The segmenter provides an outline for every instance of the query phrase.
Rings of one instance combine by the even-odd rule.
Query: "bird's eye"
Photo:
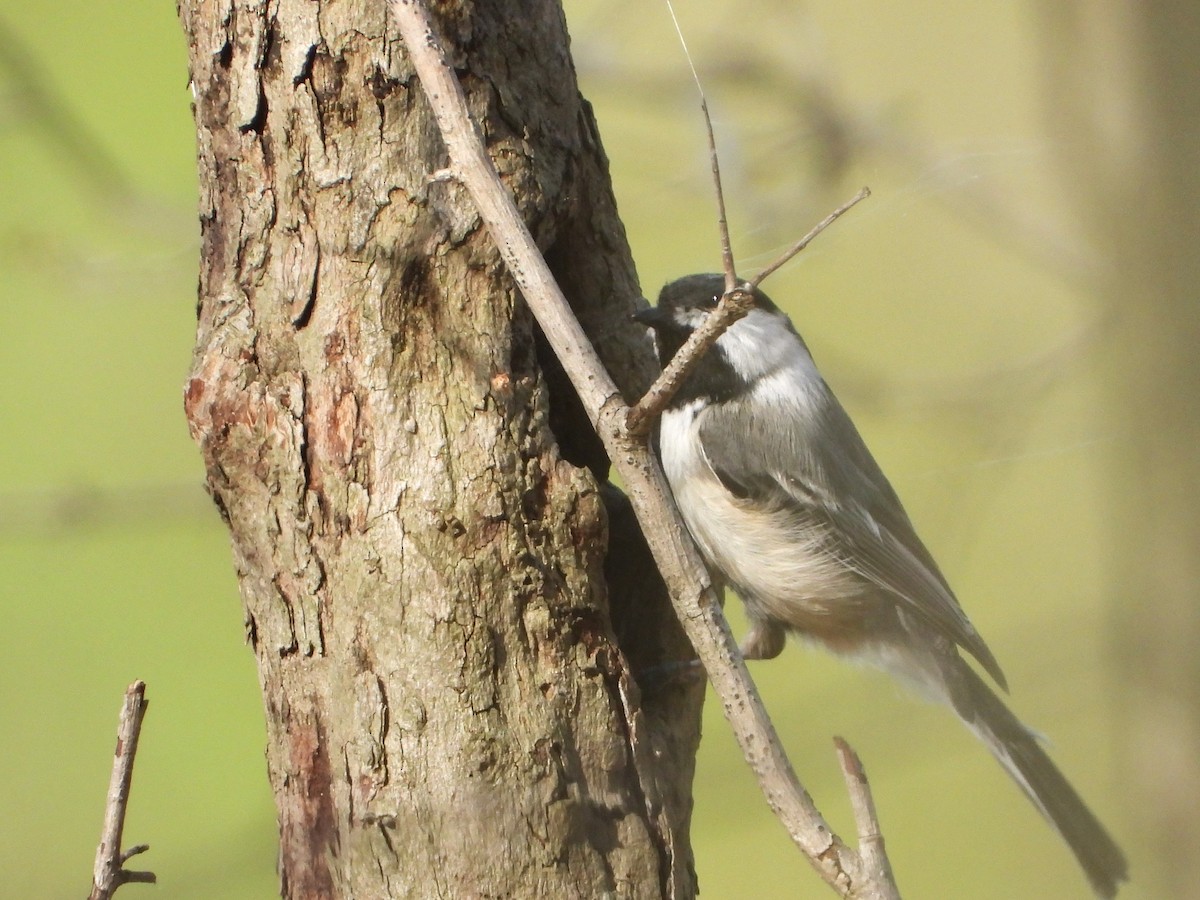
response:
[[[715,309],[720,299],[720,295],[714,295],[701,300],[698,304],[698,308],[708,310]]]

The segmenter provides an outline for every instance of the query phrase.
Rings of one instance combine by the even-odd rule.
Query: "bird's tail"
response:
[[[954,674],[951,702],[959,716],[981,739],[1001,764],[1068,844],[1097,894],[1105,899],[1114,897],[1120,882],[1127,879],[1127,862],[1119,847],[1043,749],[1036,735],[1023,725],[983,680],[964,661],[956,660],[960,667]]]

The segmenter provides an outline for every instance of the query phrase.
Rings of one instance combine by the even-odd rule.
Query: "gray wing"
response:
[[[898,498],[837,399],[821,383],[822,395],[807,411],[808,421],[799,423],[790,415],[754,414],[751,404],[720,404],[709,407],[699,430],[700,441],[707,459],[721,482],[736,496],[759,499],[775,507],[794,509],[798,517],[824,519],[836,540],[833,551],[842,563],[890,594],[943,635],[972,654],[999,685],[1007,690],[1006,679],[993,655],[969,621],[937,565],[917,535]],[[811,434],[838,434],[837,446],[809,439]]]

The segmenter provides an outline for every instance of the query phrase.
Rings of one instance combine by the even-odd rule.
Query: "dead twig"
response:
[[[129,796],[134,763],[143,719],[148,706],[145,696],[145,682],[137,681],[127,687],[120,716],[116,748],[105,810],[104,824],[95,859],[92,888],[88,900],[109,900],[121,885],[128,883],[157,883],[153,872],[128,870],[123,867],[129,859],[149,849],[147,844],[137,845],[125,851],[121,850],[122,835]]]
[[[698,92],[706,131],[717,211],[725,287],[724,293],[716,309],[690,337],[629,415],[626,424],[630,434],[644,437],[683,383],[709,349],[731,325],[748,314],[754,305],[753,292],[763,281],[809,245],[817,236],[856,204],[871,194],[865,186],[852,198],[829,214],[803,237],[746,284],[739,283],[733,254],[714,132],[706,96],[671,0],[667,0],[667,6]]]
[[[467,189],[527,303],[572,382],[625,485],[648,542],[669,589],[676,613],[700,658],[741,747],[772,809],[822,878],[842,896],[872,900],[895,900],[895,887],[882,884],[865,868],[861,856],[834,834],[796,778],[738,650],[704,566],[670,500],[665,479],[645,440],[631,435],[625,426],[629,411],[559,289],[495,169],[469,113],[461,85],[447,62],[424,4],[418,0],[391,0],[391,9],[441,131],[450,157],[450,173]]]
[[[757,287],[770,275],[776,271],[809,245],[816,237],[859,202],[870,196],[870,189],[864,186],[855,196],[838,207],[825,217],[804,236],[773,262],[757,274],[749,283],[751,288]]]
[[[704,91],[671,0],[667,0],[666,4],[685,55],[700,98],[700,103],[706,128],[707,141],[718,212],[718,225],[721,244],[723,269],[725,280],[725,295],[734,291],[738,283],[728,224],[714,131]]]
[[[716,308],[690,336],[647,392],[629,412],[625,425],[632,435],[641,437],[646,435],[689,375],[695,368],[708,350],[733,323],[747,315],[754,306],[754,298],[750,290],[736,286],[723,294]]]
[[[754,306],[753,291],[764,280],[803,250],[821,233],[855,205],[870,195],[869,188],[863,187],[856,195],[831,212],[778,258],[747,283],[727,289],[714,311],[692,334],[651,387],[629,414],[626,425],[631,434],[641,436],[647,434],[658,416],[665,410],[671,399],[708,350],[733,323],[747,314]],[[724,202],[719,199],[723,247],[729,247],[729,242],[724,217]],[[721,190],[713,146],[713,168],[718,198]],[[726,268],[726,281],[734,270],[731,259]],[[706,120],[709,113],[704,109]]]
[[[858,852],[864,866],[873,879],[882,885],[890,885],[894,892],[893,896],[899,900],[899,894],[884,846],[884,840],[866,774],[860,759],[851,746],[842,737],[835,737],[834,741],[850,800],[859,838]]]

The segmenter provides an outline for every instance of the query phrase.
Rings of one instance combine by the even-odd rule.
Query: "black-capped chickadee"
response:
[[[755,308],[717,339],[660,418],[660,458],[683,519],[708,564],[742,599],[751,627],[741,646],[747,659],[770,659],[781,653],[789,631],[839,654],[876,665],[950,706],[983,742],[1069,845],[1098,895],[1111,898],[1128,873],[1123,853],[1041,747],[1036,736],[1019,721],[958,652],[965,649],[1005,691],[1007,682],[995,658],[973,627],[849,417],[822,378],[807,347],[788,319],[764,293],[754,290]],[[664,367],[716,306],[724,291],[723,275],[709,274],[683,277],[663,287],[658,304],[633,316],[655,330],[661,363]]]

